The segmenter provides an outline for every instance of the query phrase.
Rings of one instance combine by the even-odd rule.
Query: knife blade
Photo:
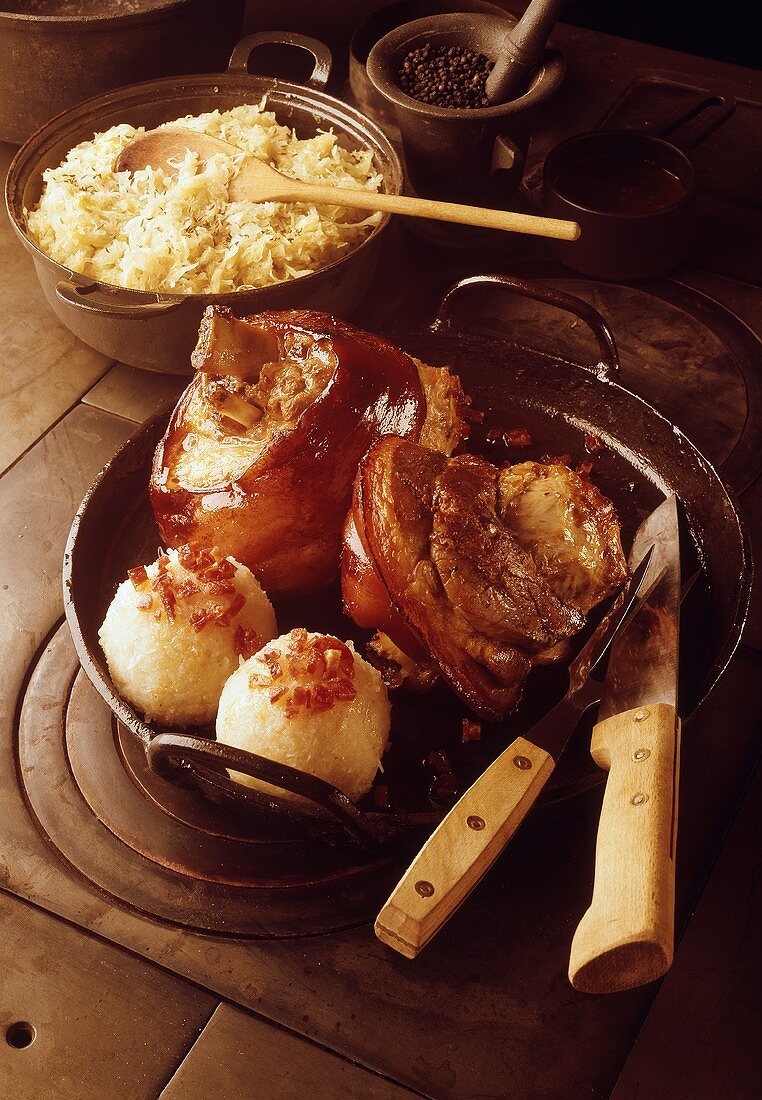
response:
[[[633,988],[659,978],[671,965],[674,947],[674,896],[680,730],[677,708],[679,650],[680,556],[677,503],[673,495],[647,519],[633,545],[629,564],[635,563],[645,546],[653,546],[652,562],[659,579],[637,613],[630,617],[612,647],[598,718],[591,739],[591,756],[608,774],[598,830],[592,900],[575,933],[570,953],[569,978],[577,990],[601,993]]]
[[[549,778],[582,712],[599,698],[601,686],[589,677],[605,656],[613,639],[631,614],[635,613],[654,580],[650,553],[647,547],[628,583],[569,667],[569,688],[565,697],[522,737],[518,737],[470,787],[437,827],[403,876],[377,917],[375,927],[376,937],[408,958],[416,957],[485,874],[523,820]]]

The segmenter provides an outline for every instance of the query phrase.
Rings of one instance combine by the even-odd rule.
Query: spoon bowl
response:
[[[116,172],[127,171],[133,173],[149,166],[162,169],[170,175],[176,172],[176,161],[183,158],[187,152],[195,153],[202,162],[218,154],[240,158],[246,155],[243,150],[218,138],[188,129],[168,127],[150,131],[134,139],[121,151],[115,163]],[[259,202],[272,201],[287,201],[296,181],[285,176],[258,158],[248,156],[229,183],[228,194],[230,202],[243,201]]]

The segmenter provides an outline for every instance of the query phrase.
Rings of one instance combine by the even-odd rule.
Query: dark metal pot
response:
[[[696,192],[694,171],[690,161],[679,149],[660,139],[627,131],[596,131],[568,139],[553,149],[544,165],[544,210],[549,216],[577,221],[581,229],[580,237],[566,248],[552,250],[562,262],[580,272],[604,279],[640,279],[656,275],[674,268],[687,254],[692,239]],[[682,196],[674,202],[654,211],[640,213],[631,211],[611,212],[596,209],[570,197],[559,182],[564,171],[596,157],[609,157],[636,165],[646,162],[664,169],[682,185]]]
[[[635,280],[659,275],[677,266],[687,255],[692,241],[697,188],[694,167],[685,152],[706,137],[733,113],[736,101],[709,96],[697,103],[685,117],[654,119],[648,131],[601,129],[577,135],[562,142],[551,151],[544,164],[543,209],[550,216],[578,221],[582,235],[574,242],[548,242],[548,247],[558,260],[575,270],[598,278]],[[606,157],[628,169],[628,197],[621,210],[603,209],[591,198],[586,200],[584,189],[573,194],[566,190],[565,180],[585,162]],[[645,166],[664,170],[678,180],[678,193],[671,201],[655,202],[646,210],[640,190],[646,181],[637,182],[639,169]]]
[[[106,4],[92,5],[94,13],[75,15],[32,14],[0,11],[0,140],[20,143],[60,111],[113,88],[140,80],[183,73],[216,71],[222,67],[240,31],[246,0],[168,0],[143,10],[109,12]]]
[[[85,343],[112,358],[140,368],[173,373],[190,373],[190,358],[204,309],[211,303],[232,307],[239,315],[269,309],[308,307],[348,316],[363,298],[375,269],[388,216],[348,255],[306,276],[264,288],[214,295],[197,294],[181,296],[135,291],[94,281],[61,266],[41,251],[27,234],[25,211],[38,204],[44,169],[58,165],[74,145],[120,122],[149,128],[182,116],[257,102],[264,96],[280,122],[290,125],[304,138],[331,127],[350,148],[372,148],[377,169],[383,174],[385,192],[400,193],[403,180],[399,158],[383,132],[361,113],[322,91],[331,70],[331,52],[318,40],[280,32],[248,35],[235,47],[226,73],[156,80],[119,89],[65,112],[38,131],[19,151],[11,165],[6,186],[6,203],[12,226],[33,260],[45,297],[58,318]],[[283,43],[307,50],[314,56],[314,68],[306,86],[248,72],[249,57],[260,45]]]
[[[429,331],[389,334],[397,345],[428,363],[453,367],[485,417],[481,441],[475,428],[470,446],[482,453],[491,428],[527,427],[539,453],[584,455],[584,439],[590,432],[607,442],[603,453],[595,458],[595,482],[616,506],[627,547],[642,519],[671,491],[680,499],[683,575],[701,572],[681,608],[680,713],[686,721],[717,682],[738,644],[749,604],[752,570],[748,534],[734,497],[722,478],[676,426],[620,384],[618,358],[612,334],[603,318],[586,302],[549,287],[502,276],[481,275],[463,279],[448,292]],[[118,694],[110,678],[97,634],[114,592],[130,567],[153,556],[159,538],[146,487],[155,446],[166,428],[166,411],[141,427],[104,468],[88,492],[73,523],[64,558],[63,576],[65,612],[82,668],[116,717],[143,744],[150,767],[174,783],[192,781],[206,796],[226,807],[239,806],[261,821],[334,835],[336,827],[361,844],[373,846],[440,819],[448,807],[428,806],[410,776],[430,749],[445,747],[459,777],[461,793],[514,737],[525,732],[549,706],[555,689],[536,672],[527,683],[524,704],[477,743],[463,746],[459,718],[467,712],[449,691],[397,694],[390,751],[384,758],[384,782],[390,794],[392,810],[375,810],[371,801],[358,806],[325,783],[296,770],[214,741],[210,732],[166,730],[143,721]],[[562,309],[591,328],[599,347],[599,361],[584,365],[554,354],[461,331],[457,317],[475,317],[474,298],[493,287]],[[582,724],[533,812],[559,813],[604,780],[589,755],[589,728]],[[340,592],[329,589],[324,593],[276,605],[280,631],[299,625],[363,642],[363,634],[341,615]],[[228,766],[299,794],[313,802],[320,817],[240,784],[225,773]]]
[[[491,58],[497,58],[505,37],[517,20],[513,17],[463,13],[439,15],[413,21],[384,36],[372,49],[367,62],[367,74],[375,89],[394,106],[402,136],[407,170],[414,187],[422,196],[500,208],[510,208],[521,181],[528,144],[540,109],[561,84],[566,70],[563,58],[556,49],[548,49],[526,92],[510,102],[479,109],[449,109],[421,102],[405,94],[399,86],[399,70],[408,51],[426,44],[466,46]]]

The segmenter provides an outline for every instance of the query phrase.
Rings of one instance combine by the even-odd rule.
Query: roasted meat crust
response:
[[[533,665],[559,658],[566,650],[565,643],[584,626],[584,611],[615,589],[627,573],[610,503],[570,470],[538,465],[533,477],[555,486],[544,491],[563,493],[564,516],[577,519],[573,501],[580,502],[586,528],[574,534],[573,544],[590,576],[587,590],[580,575],[570,587],[563,567],[542,572],[555,544],[563,545],[569,532],[548,523],[537,543],[541,549],[534,559],[526,521],[535,502],[520,509],[520,496],[532,490],[535,482],[527,475],[521,492],[503,492],[504,473],[477,457],[465,454],[450,460],[403,439],[386,438],[375,445],[361,463],[346,532],[342,576],[345,610],[363,626],[375,626],[384,631],[399,648],[418,661],[422,652],[434,661],[454,689],[480,716],[500,718],[516,704],[523,682]],[[517,534],[511,527],[517,510],[522,520]],[[564,560],[568,567],[575,554],[569,550]],[[599,552],[599,573],[591,560]],[[414,638],[414,649],[405,640],[405,634]],[[599,508],[600,531],[594,509]]]
[[[327,585],[338,573],[342,525],[350,505],[352,487],[360,458],[379,438],[389,435],[420,439],[449,451],[463,439],[466,428],[460,409],[467,403],[458,380],[445,369],[426,368],[381,337],[360,330],[328,314],[311,311],[267,312],[240,319],[223,307],[210,307],[205,314],[193,360],[198,372],[179,401],[154,458],[149,494],[162,538],[170,547],[185,543],[217,548],[249,566],[272,597],[308,594]]]
[[[411,630],[394,604],[368,550],[360,495],[361,487],[358,475],[353,495],[353,503],[344,525],[341,559],[341,578],[344,613],[363,628],[380,631],[391,639],[392,643],[418,664],[430,666],[432,661],[426,648]]]

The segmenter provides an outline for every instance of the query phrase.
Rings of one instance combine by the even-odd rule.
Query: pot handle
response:
[[[171,781],[179,770],[189,771],[242,805],[254,805],[271,813],[278,812],[292,818],[305,816],[293,802],[255,790],[215,770],[220,766],[252,776],[277,788],[297,794],[329,812],[354,841],[367,848],[377,848],[377,840],[365,816],[348,796],[324,780],[284,764],[273,761],[254,753],[196,735],[176,732],[153,735],[146,750],[149,765],[158,774]],[[212,770],[202,765],[213,765]]]
[[[678,88],[684,92],[685,86],[656,77],[636,81],[627,88],[607,112],[596,128],[604,130],[616,130],[623,129],[658,137],[687,152],[708,137],[736,111],[737,103],[733,96],[721,95],[700,89],[693,89],[694,93],[688,101],[683,96],[677,106],[673,103],[660,107],[651,106],[636,117],[625,117],[625,121],[620,121],[620,112],[633,88],[645,85]]]
[[[678,116],[671,119],[663,119],[658,127],[658,135],[684,151],[690,150],[709,136],[718,128],[734,113],[737,104],[735,99],[727,96],[708,95]]]
[[[603,381],[613,381],[618,375],[620,370],[618,353],[613,335],[607,323],[597,310],[581,299],[539,283],[532,283],[508,276],[484,274],[472,276],[459,280],[445,293],[431,328],[435,332],[451,327],[454,304],[464,291],[472,287],[494,285],[516,294],[549,304],[572,314],[585,322],[596,338],[600,353],[600,360],[595,365],[584,365],[584,369],[591,371]]]
[[[182,304],[183,300],[178,298],[164,301],[158,299],[154,302],[149,302],[130,304],[118,300],[122,292],[119,288],[107,289],[104,285],[96,283],[88,284],[80,284],[64,280],[57,283],[55,289],[57,297],[65,304],[84,311],[108,315],[115,318],[136,319],[160,316],[172,311]]]
[[[233,50],[228,67],[228,72],[247,74],[250,57],[258,47],[268,44],[286,45],[305,50],[313,56],[315,63],[313,69],[305,84],[317,90],[324,90],[329,78],[333,60],[331,51],[324,43],[317,39],[296,33],[281,31],[267,31],[249,35],[240,40]]]

